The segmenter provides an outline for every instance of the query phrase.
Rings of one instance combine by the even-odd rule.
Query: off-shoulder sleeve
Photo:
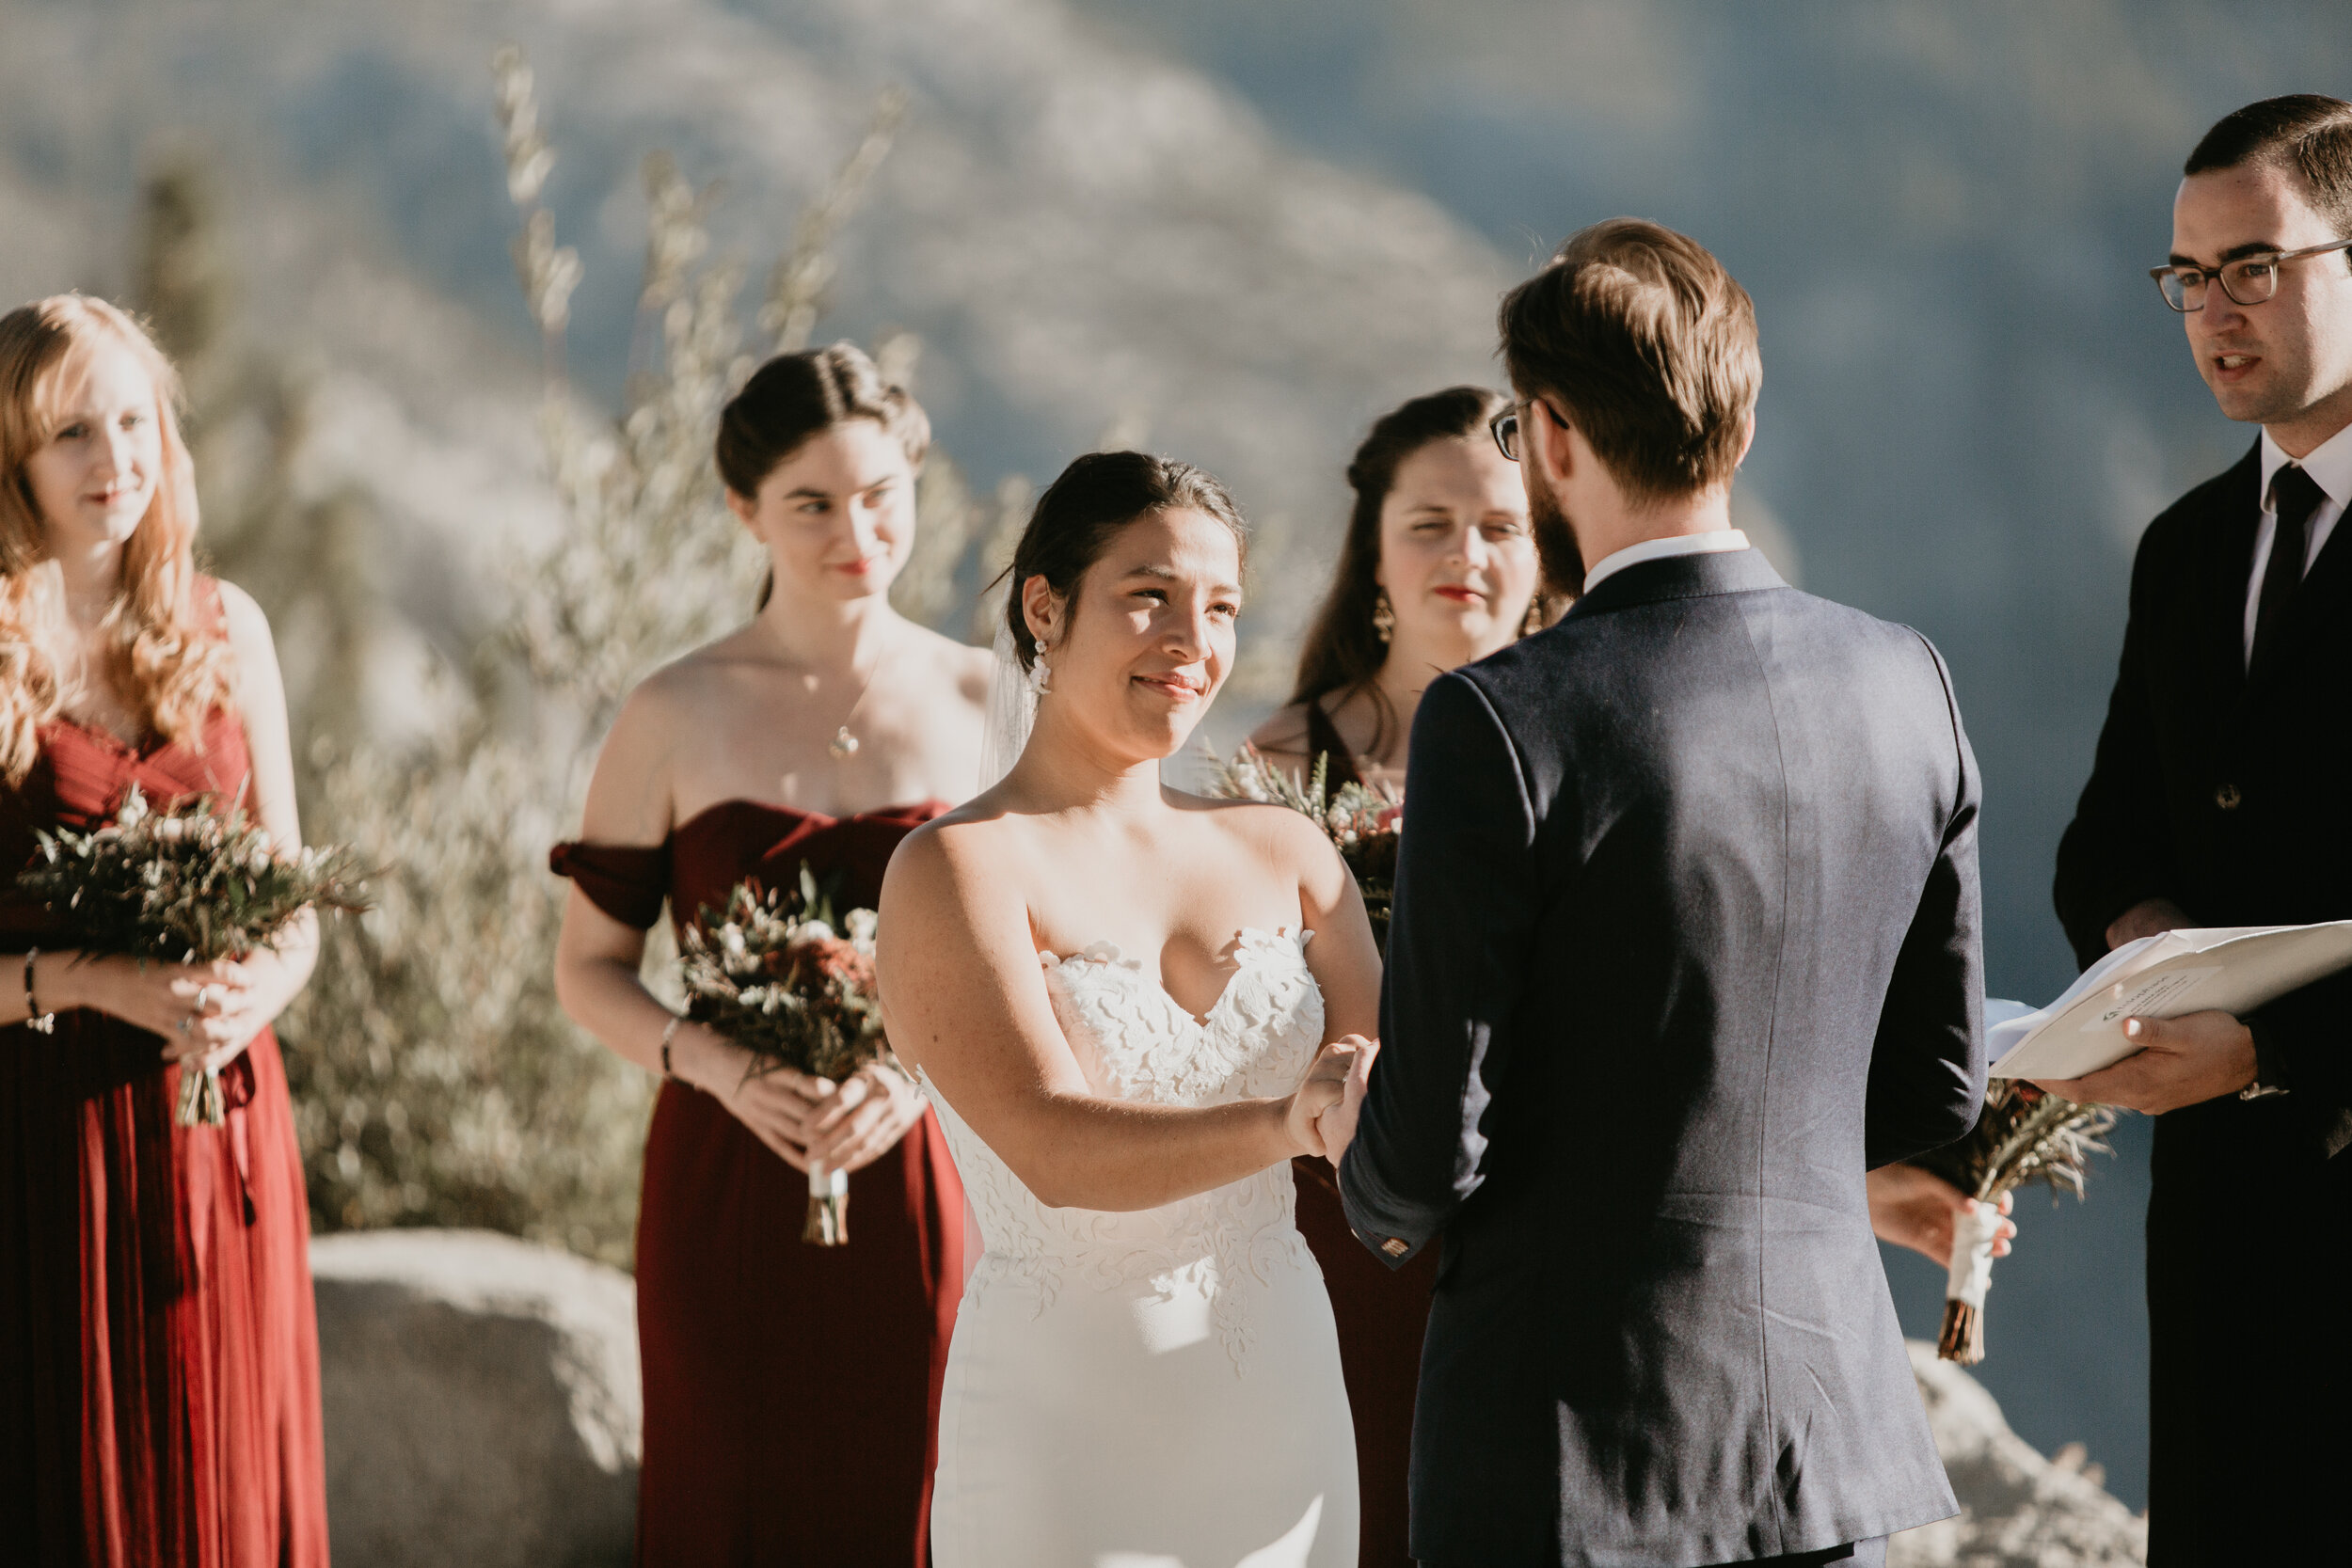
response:
[[[550,852],[549,866],[556,875],[570,879],[599,910],[621,923],[641,930],[649,929],[659,921],[671,879],[671,852],[668,844],[653,847],[624,846],[574,841],[557,844]]]

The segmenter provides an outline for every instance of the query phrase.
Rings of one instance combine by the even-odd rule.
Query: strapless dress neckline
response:
[[[1252,1564],[1254,1568],[1354,1568],[1359,1508],[1353,1437],[1335,1331],[1321,1275],[1295,1227],[1289,1161],[1152,1209],[1121,1212],[1044,1205],[923,1075],[919,1076],[951,1146],[984,1246],[960,1307],[941,1412],[934,1540],[940,1568],[1014,1568],[1120,1560]],[[1310,931],[1251,927],[1238,934],[1232,972],[1206,1014],[1191,1015],[1138,960],[1105,940],[1066,956],[1038,953],[1055,1013],[1094,1094],[1135,1105],[1207,1107],[1292,1092],[1321,1048],[1325,1003],[1304,957]]]

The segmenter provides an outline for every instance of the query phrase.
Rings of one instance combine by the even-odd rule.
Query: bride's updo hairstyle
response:
[[[715,446],[716,467],[727,490],[749,502],[773,471],[811,439],[834,427],[857,420],[872,420],[899,444],[912,469],[920,469],[932,436],[927,414],[904,388],[886,382],[872,358],[853,344],[843,341],[828,347],[776,356],[755,372],[721,413]],[[760,591],[759,603],[764,607],[772,592],[772,573]]]
[[[1087,571],[1104,555],[1119,531],[1151,514],[1170,509],[1195,510],[1229,529],[1243,564],[1247,563],[1248,530],[1229,492],[1216,478],[1193,465],[1130,451],[1089,453],[1074,460],[1041,496],[1004,578],[1009,580],[1006,615],[1015,656],[1025,672],[1035,663],[1037,636],[1022,605],[1022,588],[1032,577],[1042,577],[1055,596],[1074,608],[1076,588]]]

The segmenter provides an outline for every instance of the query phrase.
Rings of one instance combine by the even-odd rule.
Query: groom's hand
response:
[[[1894,1164],[1867,1173],[1867,1197],[1871,1227],[1878,1239],[1914,1250],[1943,1267],[1949,1267],[1957,1223],[1976,1201],[1939,1176],[1913,1164]],[[1995,1232],[1993,1256],[2007,1257],[2018,1229],[2013,1222],[2005,1218]],[[2012,1197],[2005,1193],[1997,1204],[2004,1217],[2010,1212]]]
[[[1354,1046],[1354,1053],[1341,1099],[1324,1111],[1319,1120],[1324,1154],[1336,1168],[1355,1135],[1361,1104],[1368,1086],[1369,1072],[1380,1048],[1378,1042],[1358,1036],[1347,1036],[1340,1043]]]
[[[1323,1046],[1286,1107],[1285,1126],[1299,1152],[1311,1156],[1327,1153],[1322,1132],[1324,1116],[1343,1102],[1351,1078],[1356,1075],[1356,1063],[1361,1042],[1360,1037],[1344,1037]]]

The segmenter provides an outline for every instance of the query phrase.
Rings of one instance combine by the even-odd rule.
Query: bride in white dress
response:
[[[984,1246],[959,1309],[941,1412],[931,1536],[937,1568],[1350,1568],[1359,1554],[1354,1443],[1332,1318],[1319,1270],[1293,1225],[1292,1156],[1324,1152],[1317,1118],[1360,1095],[1375,1027],[1379,960],[1353,880],[1315,826],[1283,808],[1202,800],[1161,785],[1159,763],[1184,744],[1231,667],[1242,575],[1243,529],[1223,488],[1200,470],[1136,453],[1097,453],[1075,462],[1043,497],[1014,558],[1008,622],[1026,655],[1009,689],[1034,701],[1034,728],[1001,783],[907,838],[891,863],[882,900],[879,974],[891,1041],[923,1082],[947,1133]]]

